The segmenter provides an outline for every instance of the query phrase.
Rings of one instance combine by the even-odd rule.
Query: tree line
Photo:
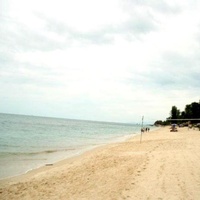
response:
[[[172,106],[170,113],[170,115],[167,119],[166,121],[157,120],[155,123],[155,125],[159,125],[157,124],[163,125],[167,125],[173,123],[181,123],[186,122],[186,119],[193,119],[191,122],[192,123],[200,123],[200,103],[194,102],[190,104],[188,104],[186,105],[184,111],[180,111],[177,107],[178,106]],[[197,120],[193,120],[195,119],[199,119]],[[191,120],[187,120],[189,121]]]

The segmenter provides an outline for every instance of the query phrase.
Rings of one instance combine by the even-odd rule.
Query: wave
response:
[[[0,144],[1,147],[5,147],[6,148],[8,147],[11,148],[9,147],[13,148],[11,147],[17,148],[22,147],[18,145],[6,144]]]
[[[9,156],[30,156],[39,155],[46,154],[50,154],[58,152],[72,151],[77,149],[73,148],[68,148],[66,149],[58,149],[50,150],[46,150],[35,152],[0,152],[0,157]]]

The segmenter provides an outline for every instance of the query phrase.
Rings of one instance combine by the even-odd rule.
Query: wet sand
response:
[[[200,198],[200,131],[196,130],[189,130],[186,128],[179,128],[177,132],[170,132],[168,127],[142,134],[143,135],[141,144],[139,135],[125,142],[118,143],[107,145],[103,147],[92,150],[80,156],[65,160],[55,164],[46,166],[17,177],[0,181],[0,199],[21,199],[32,199],[37,200],[41,199],[94,200],[136,199],[153,200],[157,199],[168,200],[188,199],[197,200]]]

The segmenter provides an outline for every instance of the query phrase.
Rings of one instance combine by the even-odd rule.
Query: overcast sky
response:
[[[199,102],[200,96],[200,1],[196,0],[60,0],[0,0],[0,113],[10,113],[45,116],[78,119],[124,122],[140,122],[143,115],[146,121],[164,120],[168,117],[172,106],[175,105],[182,111],[187,103]]]

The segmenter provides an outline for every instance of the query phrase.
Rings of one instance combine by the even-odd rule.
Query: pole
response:
[[[144,116],[142,116],[142,120],[141,129],[140,142],[141,143],[142,142],[142,138],[143,128],[143,122]]]

